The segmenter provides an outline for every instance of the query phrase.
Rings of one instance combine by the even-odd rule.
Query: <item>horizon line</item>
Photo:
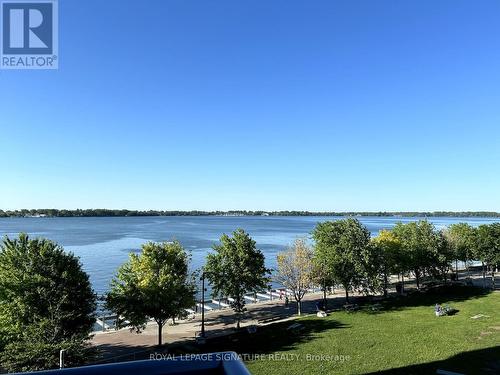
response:
[[[356,216],[437,216],[441,215],[450,216],[467,216],[500,217],[500,212],[494,211],[477,210],[455,211],[446,210],[422,211],[398,211],[394,210],[388,211],[383,210],[375,211],[340,211],[278,210],[246,210],[242,209],[236,210],[167,210],[149,209],[145,210],[127,209],[90,208],[84,209],[79,208],[75,209],[42,208],[32,209],[22,208],[24,209],[0,209],[1,216],[7,217],[20,215],[25,216],[28,214],[33,215],[38,215],[62,217],[67,216],[176,216],[186,216],[190,215],[203,216],[228,215],[255,216],[267,215],[272,216]]]

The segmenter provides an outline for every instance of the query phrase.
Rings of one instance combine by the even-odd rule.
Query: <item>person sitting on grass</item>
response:
[[[454,315],[459,311],[454,308],[449,306],[450,305],[445,305],[444,309],[443,307],[442,307],[438,304],[436,304],[435,308],[435,312],[436,316],[453,315]]]
[[[444,312],[442,308],[439,304],[436,304],[435,307],[435,314],[436,316],[440,316],[444,315]]]
[[[316,302],[316,313],[317,317],[326,317],[327,315],[327,314],[324,310],[323,302]]]

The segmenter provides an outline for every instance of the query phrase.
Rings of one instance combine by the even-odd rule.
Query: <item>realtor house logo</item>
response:
[[[29,1],[11,0],[0,0],[0,68],[5,69],[58,69],[58,15],[57,0],[33,0]]]

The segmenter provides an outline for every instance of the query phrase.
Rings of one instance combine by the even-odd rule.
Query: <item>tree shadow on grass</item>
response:
[[[458,302],[486,297],[492,291],[481,288],[470,286],[447,284],[449,285],[440,285],[421,291],[414,291],[406,296],[392,296],[385,300],[379,301],[381,308],[374,311],[370,309],[371,304],[368,298],[360,301],[361,307],[360,312],[375,314],[380,314],[386,311],[403,310],[410,307],[431,306],[438,304]]]
[[[393,369],[374,372],[369,374],[396,375],[423,375],[436,374],[438,370],[442,370],[454,372],[459,374],[478,375],[500,374],[500,346],[461,353],[444,360],[431,362],[423,364],[409,366]]]
[[[406,297],[396,299],[393,301],[388,301],[387,307],[394,309],[409,307],[427,306],[429,305],[440,304],[444,302],[462,302],[468,300],[482,298],[492,292],[478,287],[459,285],[439,285],[420,292],[418,291]]]

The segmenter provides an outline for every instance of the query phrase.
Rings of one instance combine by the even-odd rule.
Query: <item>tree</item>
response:
[[[139,255],[131,253],[129,261],[121,266],[112,282],[110,291],[107,295],[107,307],[118,314],[117,327],[131,326],[138,334],[145,328],[148,321],[152,318],[158,325],[158,345],[162,346],[162,331],[165,324],[168,320],[186,316],[186,309],[192,307],[195,303],[196,288],[193,274],[189,272],[189,256],[178,241],[161,243],[149,242],[142,246],[142,251]]]
[[[500,222],[487,225],[481,225],[477,228],[476,245],[476,257],[483,262],[483,264],[487,266],[490,272],[491,278],[491,285],[494,290],[495,286],[495,270],[500,263]]]
[[[265,259],[263,253],[257,249],[255,241],[242,229],[235,230],[232,237],[225,234],[221,236],[219,245],[213,245],[214,253],[207,254],[207,262],[204,271],[212,287],[212,293],[214,297],[219,296],[225,296],[230,297],[230,306],[236,314],[237,324],[237,328],[240,329],[240,324],[241,316],[245,310],[245,293],[252,292],[256,292],[265,289],[269,280],[267,276],[269,272],[264,263]]]
[[[318,263],[323,265],[322,267],[329,270],[329,275],[343,286],[345,290],[346,302],[349,302],[349,292],[361,287],[366,275],[366,266],[370,251],[369,247],[370,239],[370,234],[366,228],[357,220],[349,217],[348,219],[318,223],[313,232],[313,237],[315,241],[315,256]]]
[[[467,223],[457,223],[449,226],[445,233],[445,235],[449,243],[454,254],[455,262],[455,270],[457,279],[458,281],[458,261],[464,262],[467,270],[468,270],[468,262],[472,259],[476,241],[475,236],[477,230]]]
[[[277,255],[277,272],[275,277],[277,282],[281,284],[286,288],[291,290],[297,305],[298,315],[301,315],[301,302],[308,289],[311,288],[314,276],[313,252],[304,239],[297,239],[294,243],[288,250]]]
[[[327,291],[334,287],[335,283],[335,276],[332,271],[322,259],[321,256],[324,254],[318,254],[318,251],[313,251],[313,280],[316,285],[320,285],[323,292],[323,309],[327,311]]]
[[[83,339],[77,336],[68,338],[61,341],[51,339],[56,329],[50,319],[43,319],[26,327],[24,332],[20,335],[18,340],[13,341],[7,344],[1,355],[2,366],[9,371],[35,371],[53,368],[57,368],[59,364],[59,357],[61,348],[65,350],[65,366],[70,367],[79,366],[89,362],[97,356],[98,352],[96,348],[92,346],[85,336]]]
[[[451,244],[444,229],[436,234],[437,238],[437,246],[436,251],[432,254],[433,256],[430,263],[429,272],[436,277],[442,279],[446,284],[449,270],[452,269],[451,264],[455,257],[455,253]]]
[[[31,239],[25,234],[20,234],[18,239],[5,238],[0,248],[0,350],[4,351],[1,356],[2,366],[10,371],[30,371],[54,368],[58,367],[59,349],[67,349],[67,362],[72,365],[79,365],[92,358],[95,351],[89,348],[89,339],[95,320],[96,298],[87,274],[83,271],[79,259],[70,253],[65,253],[63,248],[55,243],[46,239]]]
[[[432,266],[438,252],[439,241],[438,236],[433,225],[426,220],[421,220],[417,222],[410,222],[405,224],[400,222],[395,225],[393,232],[401,242],[403,251],[408,262],[407,269],[412,271],[415,276],[417,287],[419,290],[421,276]]]
[[[374,250],[381,262],[381,272],[383,276],[383,287],[384,297],[387,297],[388,279],[390,274],[398,274],[404,270],[404,260],[401,248],[401,242],[397,236],[391,231],[383,229],[379,232],[378,236],[372,239]]]

